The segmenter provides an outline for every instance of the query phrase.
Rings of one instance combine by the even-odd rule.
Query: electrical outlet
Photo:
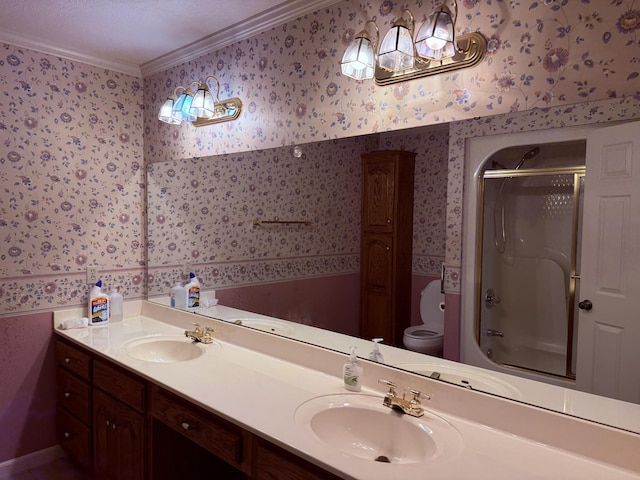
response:
[[[188,261],[187,260],[184,264],[183,269],[183,275],[187,276],[188,275],[193,271],[193,266],[192,262]]]
[[[96,266],[87,266],[86,275],[87,273],[87,284],[93,285],[94,284],[98,281],[98,267]]]

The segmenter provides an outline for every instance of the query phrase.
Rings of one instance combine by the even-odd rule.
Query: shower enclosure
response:
[[[575,379],[576,347],[576,290],[578,283],[582,196],[585,171],[586,141],[565,142],[504,148],[496,152],[483,164],[478,200],[482,206],[479,217],[480,235],[476,252],[478,282],[476,322],[475,340],[488,359],[500,365],[568,379]]]

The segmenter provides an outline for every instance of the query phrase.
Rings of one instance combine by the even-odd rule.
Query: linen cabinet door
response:
[[[388,343],[393,341],[392,334],[393,330],[391,322],[393,305],[393,259],[394,255],[392,237],[387,235],[366,235],[362,242],[361,287],[361,335],[365,338],[383,337]]]

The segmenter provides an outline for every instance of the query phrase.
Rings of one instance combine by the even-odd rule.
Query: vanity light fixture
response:
[[[185,122],[190,122],[197,127],[230,121],[237,119],[241,113],[242,103],[240,99],[236,97],[224,100],[219,100],[220,84],[216,76],[209,76],[202,82],[192,81],[187,88],[179,85],[162,105],[158,117],[161,122],[176,125]],[[179,90],[183,91],[178,95]]]
[[[357,35],[345,51],[341,64],[342,73],[357,80],[374,79],[376,84],[382,86],[448,72],[477,65],[485,57],[487,46],[487,40],[480,32],[474,32],[455,37],[455,23],[458,14],[456,0],[452,0],[453,13],[446,5],[442,5],[433,12],[421,26],[414,38],[415,21],[413,15],[408,9],[404,9],[380,43],[377,56],[373,53],[373,62],[368,62],[372,52],[376,52],[366,27],[371,24],[375,27],[377,44],[378,28],[374,21],[366,21],[364,30]]]

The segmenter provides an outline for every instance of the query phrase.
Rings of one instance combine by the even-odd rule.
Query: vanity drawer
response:
[[[92,464],[91,429],[68,412],[63,408],[57,407],[57,424],[58,440],[60,445],[69,455],[73,460],[83,467],[88,469]]]
[[[243,430],[236,426],[214,415],[186,402],[175,395],[158,388],[153,394],[153,416],[160,421],[209,451],[222,460],[233,466],[243,469],[244,454],[243,449]]]
[[[77,375],[86,380],[90,380],[91,364],[91,357],[86,353],[75,347],[63,342],[59,341],[56,344],[56,357],[57,363]]]
[[[118,369],[112,367],[103,361],[97,359],[94,361],[93,374],[93,384],[115,398],[140,412],[144,412],[145,398],[145,384],[140,380]]]
[[[90,424],[90,405],[91,389],[89,384],[75,376],[69,373],[64,368],[57,368],[57,399],[58,405],[63,407],[79,419],[86,424]]]

